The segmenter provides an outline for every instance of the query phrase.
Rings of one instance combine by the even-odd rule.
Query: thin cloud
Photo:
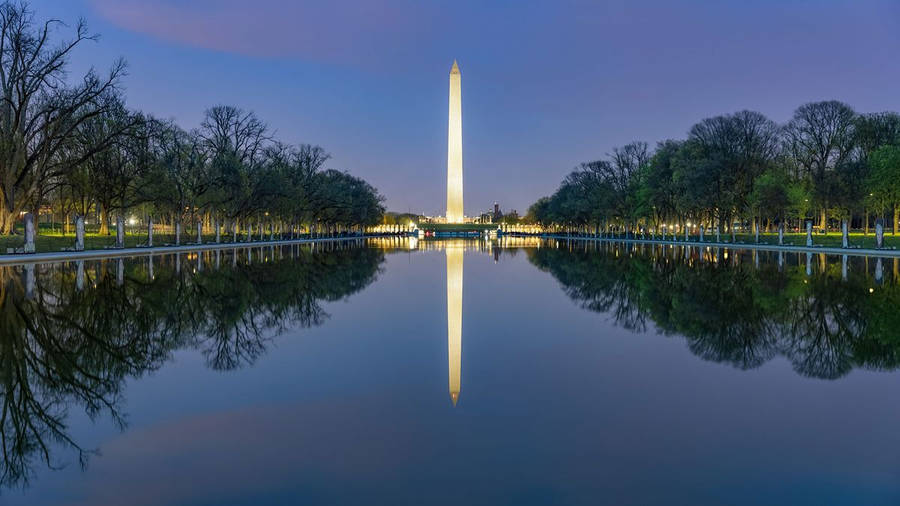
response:
[[[272,58],[293,58],[324,63],[365,66],[386,64],[388,59],[403,58],[432,27],[437,17],[436,12],[424,3],[411,0],[400,0],[384,4],[364,1],[342,2],[315,0],[300,2],[285,2],[277,0],[198,0],[189,4],[172,0],[149,2],[142,0],[92,0],[95,10],[116,26],[172,43],[253,57]]]

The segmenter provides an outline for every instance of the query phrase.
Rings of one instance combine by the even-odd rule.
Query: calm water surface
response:
[[[395,504],[895,504],[900,502],[900,278],[896,260],[762,252],[511,240],[507,242],[374,240],[362,243],[247,249],[1,269],[0,372],[2,450],[0,503],[96,505]]]

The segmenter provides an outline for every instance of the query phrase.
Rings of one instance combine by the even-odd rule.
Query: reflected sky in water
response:
[[[506,242],[384,240],[360,244],[229,250],[186,255],[0,269],[3,320],[0,367],[3,384],[3,504],[634,504],[767,503],[892,504],[900,500],[900,439],[895,428],[900,417],[900,333],[898,267],[896,261],[798,254],[514,240]]]

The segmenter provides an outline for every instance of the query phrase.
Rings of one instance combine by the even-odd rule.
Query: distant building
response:
[[[514,222],[519,220],[519,216],[516,210],[513,210],[508,213],[504,214],[498,203],[494,202],[493,207],[479,214],[478,217],[474,219],[476,223],[489,224],[495,224],[512,221]]]

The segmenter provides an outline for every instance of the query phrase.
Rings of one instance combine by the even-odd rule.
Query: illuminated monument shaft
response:
[[[449,77],[449,117],[448,140],[447,204],[446,219],[447,223],[460,223],[464,222],[463,199],[462,151],[461,100],[461,76],[457,62],[454,60]]]
[[[462,248],[447,247],[446,251],[447,271],[447,299],[449,374],[449,389],[452,402],[455,406],[458,400],[460,389],[461,347],[462,296],[463,282],[463,257],[464,253]]]

